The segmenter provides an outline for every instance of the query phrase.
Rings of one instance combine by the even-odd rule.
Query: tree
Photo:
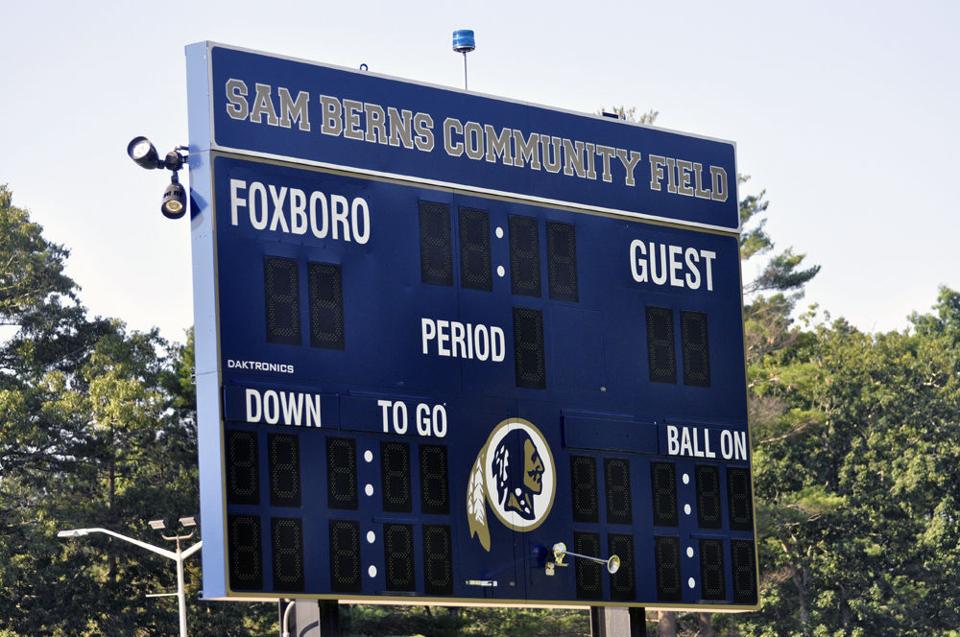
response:
[[[957,382],[960,359],[954,325],[959,317],[955,292],[943,289],[934,315],[913,315],[913,331],[873,335],[863,334],[842,320],[816,326],[784,351],[768,356],[756,369],[757,394],[778,397],[786,407],[782,415],[771,420],[757,446],[757,498],[764,503],[764,560],[768,573],[763,611],[739,624],[745,634],[887,634],[910,635],[946,634],[959,621],[956,560],[959,537],[955,511],[960,485],[956,459],[960,453],[960,389]]]
[[[64,274],[64,265],[68,252],[63,246],[49,242],[42,235],[42,227],[30,221],[28,211],[12,205],[12,193],[6,185],[0,184],[0,325],[20,326],[52,300],[59,296],[75,300],[75,283]]]
[[[67,250],[46,241],[25,210],[12,207],[9,190],[0,189],[0,221],[6,229],[0,239],[0,281],[4,282],[0,319],[17,330],[0,348],[0,564],[0,633],[60,635],[157,635],[175,632],[176,610],[165,599],[144,601],[144,594],[174,586],[174,572],[166,561],[97,535],[68,543],[56,538],[57,530],[80,526],[103,526],[150,540],[144,515],[171,518],[197,512],[196,425],[192,379],[192,338],[184,346],[170,346],[155,332],[131,332],[119,321],[89,317],[77,300],[77,287],[62,273]],[[193,604],[193,635],[270,634],[276,617],[272,605],[237,606]],[[198,567],[195,561],[188,571],[191,590],[196,591]]]

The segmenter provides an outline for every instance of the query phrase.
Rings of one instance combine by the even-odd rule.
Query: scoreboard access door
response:
[[[201,42],[188,48],[191,192],[205,597],[216,599],[307,597],[361,601],[648,606],[751,609],[757,606],[757,570],[744,371],[734,151],[733,144]]]

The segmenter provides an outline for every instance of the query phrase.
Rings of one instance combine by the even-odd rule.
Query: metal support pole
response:
[[[467,60],[467,51],[462,52],[464,64],[464,89],[468,91],[468,83]]]
[[[288,606],[294,602],[284,599],[279,599],[277,604],[278,616],[277,616],[280,633],[280,637],[283,637],[286,630],[286,625],[285,612]]]
[[[295,605],[292,613],[293,627],[289,634],[285,633],[283,637],[341,637],[339,617],[339,606],[337,600],[296,599],[290,605]]]
[[[184,571],[184,565],[183,554],[180,547],[180,541],[178,537],[176,544],[177,589],[179,620],[179,627],[180,637],[187,637],[187,618]]]
[[[321,637],[341,637],[340,623],[339,618],[339,603],[335,600],[324,600],[319,602],[320,612]]]
[[[602,607],[592,606],[590,609],[591,637],[645,637],[645,608]]]
[[[289,622],[291,610],[295,608],[296,604],[296,600],[287,600],[285,608],[282,601],[281,604],[281,608],[282,608],[280,621],[281,629],[281,637],[290,637]]]
[[[631,634],[635,637],[646,637],[646,609],[643,607],[629,607],[629,621]]]
[[[603,637],[603,607],[590,606],[590,633],[591,637]]]

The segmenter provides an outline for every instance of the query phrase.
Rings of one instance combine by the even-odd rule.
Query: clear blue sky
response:
[[[479,49],[471,55],[471,89],[585,112],[616,103],[660,110],[659,125],[737,141],[739,170],[752,176],[747,191],[766,189],[771,203],[769,229],[779,247],[793,245],[824,269],[809,287],[807,299],[867,330],[902,329],[908,312],[929,308],[941,283],[960,289],[960,210],[957,203],[960,157],[960,3],[954,2],[567,2],[247,2],[230,2],[14,2],[3,8],[0,70],[5,95],[0,100],[0,181],[12,186],[16,204],[29,208],[49,237],[72,248],[68,271],[82,287],[82,299],[95,313],[119,317],[140,330],[157,324],[168,337],[179,338],[192,321],[189,224],[165,221],[157,210],[166,177],[137,168],[125,156],[126,142],[136,134],[148,134],[162,151],[187,141],[183,45],[205,39],[353,67],[365,62],[375,71],[451,86],[461,83],[461,59],[449,50],[453,28],[474,27]]]

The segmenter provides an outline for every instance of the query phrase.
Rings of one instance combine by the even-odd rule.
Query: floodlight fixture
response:
[[[162,530],[166,528],[165,521],[162,519],[158,519],[156,520],[152,520],[148,521],[148,524],[152,530]]]
[[[141,136],[137,136],[130,141],[127,148],[128,156],[136,163],[144,169],[156,169],[164,167],[164,162],[159,159],[158,153],[154,145],[147,137]]]
[[[186,163],[188,146],[177,146],[161,158],[152,142],[146,136],[137,136],[130,141],[127,148],[128,156],[141,167],[147,169],[166,169],[171,171],[171,183],[166,187],[161,204],[161,211],[164,216],[170,219],[178,219],[185,214],[187,207],[187,198],[185,188],[179,183],[178,172]]]
[[[83,536],[88,534],[90,532],[86,529],[71,529],[69,530],[62,530],[57,533],[57,538],[70,538]]]
[[[161,211],[164,216],[170,219],[178,219],[185,215],[186,209],[186,193],[184,188],[179,182],[177,172],[171,173],[171,182],[165,190],[162,200],[161,207]]]
[[[183,527],[187,528],[196,527],[197,525],[196,520],[194,516],[185,516],[179,518],[179,522]]]

